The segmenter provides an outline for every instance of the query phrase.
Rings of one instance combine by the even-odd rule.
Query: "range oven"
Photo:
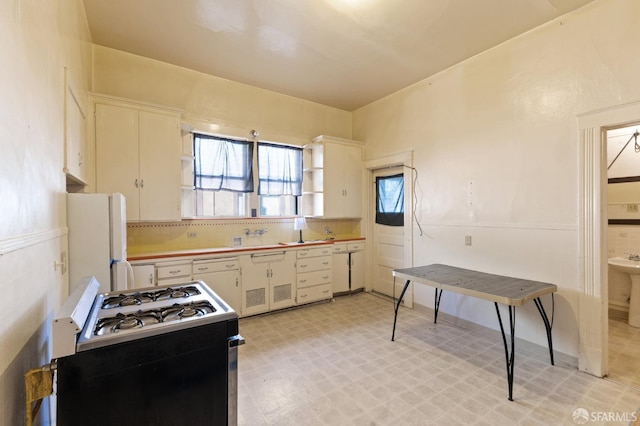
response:
[[[237,425],[237,347],[245,341],[238,333],[238,315],[201,280],[173,286],[151,287],[123,293],[118,292],[98,294],[99,283],[92,277],[85,277],[75,289],[54,319],[52,327],[53,365],[55,369],[57,402],[57,424],[65,426],[86,425]]]

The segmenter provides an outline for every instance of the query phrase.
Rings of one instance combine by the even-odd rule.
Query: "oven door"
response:
[[[229,363],[230,345],[229,338],[237,334],[237,320],[222,321],[80,352],[70,356],[58,359],[57,384],[57,414],[58,424],[67,426],[82,425],[188,425],[223,425],[229,422]]]

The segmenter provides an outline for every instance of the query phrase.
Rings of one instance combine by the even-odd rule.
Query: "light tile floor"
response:
[[[401,309],[395,342],[390,341],[394,305],[390,301],[365,293],[336,298],[333,302],[262,316],[240,319],[240,332],[248,342],[239,349],[239,425],[528,425],[585,424],[572,418],[579,407],[588,416],[589,424],[628,424],[633,421],[640,406],[640,390],[582,373],[570,365],[550,365],[547,356],[516,348],[514,401],[508,401],[504,349],[499,332],[488,330],[468,330],[439,321],[437,325],[421,311]],[[619,419],[610,423],[593,421],[598,418]]]
[[[640,328],[630,327],[624,319],[609,318],[609,379],[617,382],[634,386],[640,389]]]

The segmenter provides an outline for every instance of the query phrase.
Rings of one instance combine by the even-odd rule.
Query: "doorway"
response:
[[[373,179],[374,191],[376,195],[374,207],[375,214],[373,226],[373,255],[374,259],[373,268],[373,291],[391,297],[400,294],[402,286],[396,283],[394,289],[394,280],[391,271],[404,267],[404,215],[405,211],[404,198],[404,183],[403,166],[373,171]]]
[[[640,140],[639,136],[640,122],[633,125],[607,129],[605,136],[607,159],[607,218],[608,222],[607,237],[607,258],[614,257],[628,258],[630,255],[640,253],[640,156]],[[628,322],[631,282],[629,274],[609,267],[607,283],[608,307],[608,351],[609,355],[608,378],[613,381],[631,386],[640,387],[640,328],[631,326]]]
[[[578,314],[579,342],[578,358],[580,370],[599,377],[608,376],[609,370],[608,263],[607,227],[608,229],[607,196],[606,129],[618,128],[637,123],[640,117],[640,102],[637,102],[584,114],[578,116],[579,136],[579,278],[580,284]]]
[[[413,193],[414,185],[412,172],[413,152],[406,152],[365,162],[365,166],[367,170],[368,193],[367,202],[369,206],[376,206],[376,178],[386,176],[401,175],[403,179],[404,201],[403,226],[392,227],[376,224],[376,209],[373,208],[367,218],[366,228],[368,237],[372,242],[372,249],[368,251],[368,264],[373,266],[367,269],[367,282],[371,283],[371,290],[377,293],[393,297],[395,292],[395,297],[399,297],[399,289],[405,283],[395,283],[392,274],[393,269],[413,267],[413,227],[412,227],[414,203]],[[403,299],[403,306],[413,308],[413,286],[409,287]]]

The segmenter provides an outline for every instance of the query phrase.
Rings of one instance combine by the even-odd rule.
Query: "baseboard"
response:
[[[452,325],[473,331],[484,332],[488,331],[496,333],[499,333],[499,330],[495,330],[485,326],[459,318],[441,311],[438,311],[438,322],[445,322]],[[549,351],[547,346],[540,345],[521,338],[516,337],[516,347],[524,349],[542,357],[548,359],[549,355]],[[578,368],[578,357],[573,356],[554,350],[554,359],[555,365],[560,365],[568,367]],[[425,315],[433,317],[434,309],[414,302],[414,310],[425,313]]]

